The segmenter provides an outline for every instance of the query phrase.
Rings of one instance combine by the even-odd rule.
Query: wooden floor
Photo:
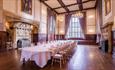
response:
[[[60,68],[58,63],[55,63],[54,66],[51,66],[50,60],[48,63],[43,69],[39,68],[34,62],[29,62],[24,65],[23,66],[19,60],[20,59],[20,55],[19,51],[16,50],[5,52],[0,53],[0,70],[115,70],[115,58],[112,57],[112,55],[106,54],[100,51],[97,46],[85,45],[79,45],[75,48],[75,52],[74,54],[68,62],[64,64],[62,68]]]

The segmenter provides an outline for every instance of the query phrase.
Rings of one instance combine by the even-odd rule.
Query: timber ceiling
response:
[[[58,14],[68,13],[72,12],[81,11],[92,9],[94,9],[96,6],[97,0],[40,0],[41,2],[47,6],[52,10]]]

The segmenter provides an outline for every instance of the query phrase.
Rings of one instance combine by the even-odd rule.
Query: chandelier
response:
[[[83,13],[80,11],[79,11],[75,13],[75,16],[79,18],[82,18],[83,17]]]

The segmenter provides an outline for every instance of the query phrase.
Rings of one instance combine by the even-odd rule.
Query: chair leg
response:
[[[62,62],[60,57],[60,67],[61,69]]]
[[[22,65],[25,65],[26,61],[25,62],[25,58],[23,58]]]
[[[65,57],[63,57],[63,60],[62,58],[63,61],[63,65],[65,62]]]
[[[54,59],[55,58],[52,58],[52,62],[51,65],[53,65]]]
[[[63,61],[63,65],[65,62],[65,57],[63,57],[63,60],[62,58]]]

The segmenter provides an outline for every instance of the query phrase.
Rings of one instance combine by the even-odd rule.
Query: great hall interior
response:
[[[115,70],[115,7],[115,0],[0,0],[0,70]]]

